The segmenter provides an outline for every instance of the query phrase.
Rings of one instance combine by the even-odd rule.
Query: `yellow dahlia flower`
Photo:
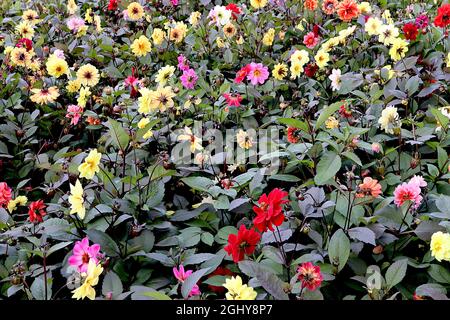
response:
[[[223,285],[228,291],[226,294],[226,300],[255,300],[257,295],[256,291],[251,287],[243,284],[240,276],[233,277],[230,279],[226,279]]]
[[[86,64],[79,68],[76,75],[77,75],[77,79],[80,81],[81,85],[88,86],[92,87],[98,84],[100,77],[99,73],[96,67],[90,64]]]
[[[80,173],[80,178],[84,177],[87,179],[92,179],[96,173],[100,171],[99,165],[101,158],[102,154],[97,151],[97,149],[92,149],[88,155],[85,159],[83,163],[79,165],[78,170]]]
[[[70,184],[70,195],[68,199],[69,202],[71,206],[71,209],[70,214],[78,214],[78,215],[80,219],[84,219],[85,215],[85,211],[83,193],[83,188],[78,178],[75,184],[75,185]]]
[[[142,35],[137,39],[135,39],[131,46],[132,52],[138,57],[144,56],[151,51],[151,44],[149,40],[146,36]]]

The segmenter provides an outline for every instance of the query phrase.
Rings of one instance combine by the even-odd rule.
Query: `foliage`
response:
[[[2,51],[0,102],[0,180],[10,188],[15,210],[8,209],[7,188],[0,189],[0,299],[71,299],[74,289],[87,293],[93,287],[97,299],[221,299],[234,297],[264,299],[446,299],[450,283],[450,230],[449,93],[450,65],[448,27],[436,26],[435,19],[443,1],[372,1],[359,3],[358,14],[345,22],[335,9],[327,15],[322,5],[339,1],[236,1],[236,12],[215,5],[229,5],[229,1],[139,1],[145,12],[135,22],[127,9],[132,1],[101,1],[83,0],[7,1],[0,6]],[[101,251],[88,256],[83,273],[69,261],[85,237]],[[241,232],[241,224],[258,233],[245,235],[256,242],[254,249],[246,242],[234,252],[248,248],[236,262],[226,248]],[[212,153],[214,143],[230,129],[244,131],[232,135],[231,149]],[[29,8],[39,15],[30,22],[32,47],[27,49],[22,14]],[[253,220],[267,213],[267,204],[274,207],[267,230],[255,230]],[[269,143],[271,149],[258,149],[262,130],[270,128],[279,135]],[[89,64],[99,71],[97,84],[93,72],[80,87],[71,82],[84,78],[77,71]],[[179,146],[187,145],[195,161],[182,164],[174,154]],[[381,28],[374,19],[399,31],[392,41],[381,41]],[[258,155],[256,162],[228,162],[225,157],[241,153]],[[42,90],[56,87],[60,95],[42,102]],[[61,59],[67,63],[68,71],[57,77],[54,71]],[[74,29],[68,20],[80,16],[85,26]],[[151,45],[136,48],[139,37],[146,36]],[[21,66],[18,48],[24,48],[27,63]],[[277,171],[268,175],[269,163],[278,160]],[[409,23],[419,32],[415,37],[403,27]],[[92,152],[95,148],[101,156],[96,164]],[[278,188],[287,192],[287,196],[270,192]],[[223,17],[212,20],[218,9]],[[21,204],[18,196],[28,197]]]

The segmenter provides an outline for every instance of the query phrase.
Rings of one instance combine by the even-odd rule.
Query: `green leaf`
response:
[[[47,280],[47,297],[46,297],[45,292],[45,285],[44,278],[45,277],[41,276],[36,278],[35,279],[30,288],[31,292],[33,296],[36,300],[46,300],[44,299],[47,298],[47,300],[51,299],[52,295],[52,288],[51,284],[53,279],[49,278]]]
[[[152,208],[157,207],[163,200],[165,193],[165,185],[163,181],[162,180],[158,180],[153,182],[149,185],[147,194],[146,196],[148,200],[146,202],[147,207]]]
[[[272,295],[275,299],[280,300],[290,300],[287,294],[284,290],[284,285],[286,284],[273,273],[259,269],[256,273],[256,277],[258,281],[267,292]]]
[[[276,180],[288,182],[299,182],[300,180],[299,178],[293,175],[287,174],[277,174],[270,176],[269,180]]]
[[[149,292],[145,292],[141,293],[141,295],[149,297],[154,298],[154,300],[172,300],[170,297],[163,293],[158,291],[151,291]]]
[[[352,152],[346,151],[342,153],[343,156],[351,160],[360,166],[362,166],[362,163],[358,156],[354,153]]]
[[[214,186],[214,182],[210,179],[203,177],[189,177],[181,179],[181,181],[190,187],[196,190],[198,190],[204,192],[208,192],[210,187]]]
[[[232,226],[225,226],[219,230],[215,238],[215,241],[220,244],[225,244],[228,242],[228,238],[229,234],[237,234],[238,231],[236,227]]]
[[[436,108],[431,108],[430,110],[433,115],[434,115],[436,119],[444,129],[444,131],[446,127],[447,129],[450,119],[443,115],[441,111]]]
[[[388,268],[385,275],[386,283],[388,290],[390,289],[402,281],[406,274],[408,264],[408,260],[407,259],[403,259],[395,262]]]
[[[345,265],[349,257],[350,251],[350,241],[342,229],[338,229],[333,235],[330,240],[328,251],[331,263],[338,266],[338,271],[341,271]]]
[[[445,171],[445,168],[444,168],[448,161],[448,157],[447,153],[443,148],[438,146],[437,148],[438,160],[438,167],[441,171]]]
[[[73,243],[74,242],[68,241],[70,242],[62,242],[57,244],[53,246],[47,251],[46,256],[48,257],[53,253]]]
[[[212,285],[213,286],[217,286],[222,287],[225,282],[227,278],[226,276],[215,275],[208,278],[207,280],[201,282],[204,284]],[[230,277],[229,275],[228,278]]]
[[[306,132],[309,132],[309,129],[307,124],[303,121],[297,119],[287,118],[280,118],[277,120],[280,124],[284,124],[290,127],[292,127],[300,129]]]
[[[428,283],[426,284],[420,285],[420,286],[416,288],[415,293],[420,296],[425,296],[430,297],[434,300],[449,300],[447,296],[446,297],[447,290],[441,285],[434,283]]]
[[[169,267],[173,267],[175,264],[175,263],[172,258],[171,258],[165,254],[157,252],[151,252],[153,253],[148,253],[144,255],[147,257],[153,259],[160,262],[164,265]]]
[[[249,260],[245,260],[238,263],[240,270],[245,274],[250,277],[256,277],[258,281],[264,289],[276,299],[279,300],[288,300],[288,296],[284,290],[284,282],[277,277],[269,267],[265,266]]]
[[[428,269],[428,272],[431,277],[436,281],[440,283],[449,284],[450,284],[450,273],[447,269],[440,265],[436,264],[432,264]]]
[[[225,62],[230,64],[231,63],[233,62],[233,56],[232,51],[228,48],[229,49],[225,50],[224,57]]]
[[[405,88],[407,92],[409,97],[410,97],[418,90],[419,86],[422,82],[422,81],[418,75],[408,78]]]
[[[92,242],[100,244],[101,248],[101,249],[106,255],[111,257],[115,257],[119,256],[120,251],[116,243],[110,236],[103,232],[98,230],[92,229],[86,232],[89,238]]]
[[[450,202],[450,196],[447,196],[442,194],[436,199],[435,203],[436,207],[443,213],[450,213],[450,206],[448,205]]]
[[[446,229],[439,225],[440,224],[436,221],[421,221],[417,227],[414,231],[415,234],[422,240],[426,241],[430,241],[432,236],[435,232],[442,231],[446,231],[444,230]]]
[[[139,236],[134,238],[130,240],[130,244],[135,247],[136,247],[136,251],[141,250],[142,250],[147,253],[151,251],[154,245],[155,241],[155,237],[152,231],[148,230],[144,230]]]
[[[220,210],[220,209],[224,210],[228,210],[230,206],[230,203],[228,197],[225,195],[220,195],[214,202],[213,204],[215,208],[215,209]]]
[[[183,265],[185,266],[195,264],[199,264],[211,259],[215,257],[215,255],[210,253],[200,253],[198,254],[194,254],[188,257],[183,261]]]
[[[339,101],[339,102],[334,103],[323,109],[315,125],[315,130],[319,129],[320,128],[322,124],[324,124],[326,120],[338,110],[343,103]]]
[[[212,246],[214,242],[214,237],[211,233],[207,232],[201,234],[201,241],[206,244],[210,246]]]
[[[111,293],[114,297],[122,293],[123,291],[123,286],[121,281],[117,274],[112,271],[109,271],[105,276],[103,281],[102,290],[102,294],[106,296],[107,295]]]
[[[354,227],[356,228],[349,229],[348,232],[350,238],[359,240],[360,241],[371,244],[375,246],[376,245],[375,238],[376,236],[374,232],[370,229],[366,227]]]
[[[182,296],[186,299],[194,286],[199,281],[201,277],[207,273],[210,269],[211,268],[205,268],[197,271],[191,274],[183,283],[181,289]]]
[[[264,246],[262,249],[262,254],[263,252],[264,256],[273,261],[280,264],[284,264],[284,260],[282,255],[279,249],[272,246]]]
[[[325,185],[328,180],[332,179],[341,168],[341,157],[334,152],[330,151],[324,154],[319,162],[317,166],[317,173],[314,178],[314,182],[318,185]]]
[[[104,72],[108,74],[108,76],[114,79],[121,78],[123,77],[122,71],[121,73],[120,70],[113,66],[110,66],[106,68],[105,67]]]
[[[125,130],[119,122],[115,120],[109,118],[107,124],[106,122],[106,127],[108,127],[110,136],[111,136],[112,142],[116,147],[122,150],[123,150],[128,146],[129,140],[129,136],[126,132]]]

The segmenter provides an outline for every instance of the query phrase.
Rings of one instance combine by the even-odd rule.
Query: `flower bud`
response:
[[[371,147],[373,152],[375,153],[379,153],[381,150],[381,145],[378,143],[372,143]]]
[[[381,245],[377,245],[379,246],[375,246],[373,249],[373,254],[377,254],[376,255],[380,254],[384,251],[384,247]]]

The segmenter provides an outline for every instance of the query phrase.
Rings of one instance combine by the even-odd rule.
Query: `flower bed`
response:
[[[450,167],[449,154],[450,4],[440,1],[380,1],[360,2],[353,0],[253,0],[217,5],[211,0],[97,1],[87,0],[5,1],[0,6],[1,19],[0,177],[0,299],[131,299],[326,300],[446,299],[450,281]]]

